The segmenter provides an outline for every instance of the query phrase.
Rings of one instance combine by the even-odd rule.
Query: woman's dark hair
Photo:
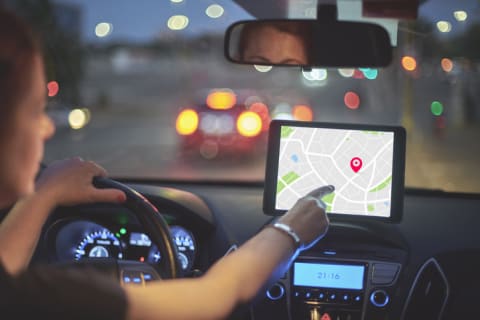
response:
[[[40,48],[31,30],[25,22],[10,12],[0,6],[0,143],[5,136],[5,132],[9,127],[17,104],[24,91],[28,90],[29,80],[35,56],[40,53]]]

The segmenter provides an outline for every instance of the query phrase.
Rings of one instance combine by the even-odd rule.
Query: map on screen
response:
[[[298,199],[317,187],[330,184],[335,186],[335,191],[322,199],[326,204],[328,213],[363,215],[381,217],[390,217],[392,202],[392,177],[394,142],[394,132],[325,128],[287,126],[283,125],[280,129],[280,140],[275,204],[275,208],[281,210],[287,210],[293,206]]]

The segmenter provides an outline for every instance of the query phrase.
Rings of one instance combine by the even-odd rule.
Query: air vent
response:
[[[433,258],[431,258],[421,267],[415,279],[407,300],[404,311],[401,318],[407,320],[436,320],[441,319],[449,293],[449,286],[443,271],[437,261]]]

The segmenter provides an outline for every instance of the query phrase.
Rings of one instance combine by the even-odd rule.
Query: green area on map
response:
[[[375,206],[372,204],[368,204],[367,207],[368,212],[373,212],[375,210]]]
[[[292,171],[283,176],[277,183],[277,194],[281,192],[286,186],[290,184],[296,180],[300,177],[296,172]]]
[[[295,181],[296,180],[300,177],[296,172],[292,171],[282,177],[282,180],[288,185]]]
[[[335,193],[334,192],[325,196],[321,199],[327,206],[326,211],[329,212],[331,211],[333,202],[335,195]]]
[[[369,191],[370,192],[377,192],[383,189],[388,186],[391,182],[392,178],[392,176],[389,176],[389,177],[377,186]]]
[[[286,126],[282,126],[281,129],[281,138],[286,138],[295,131],[294,130],[294,129],[290,127]]]

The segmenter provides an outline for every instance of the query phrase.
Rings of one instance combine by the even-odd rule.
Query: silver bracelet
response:
[[[295,244],[296,248],[298,248],[302,246],[302,243],[299,236],[293,231],[291,227],[283,223],[282,223],[277,222],[272,225],[269,225],[272,227],[283,232],[284,233],[290,236],[293,240]]]

